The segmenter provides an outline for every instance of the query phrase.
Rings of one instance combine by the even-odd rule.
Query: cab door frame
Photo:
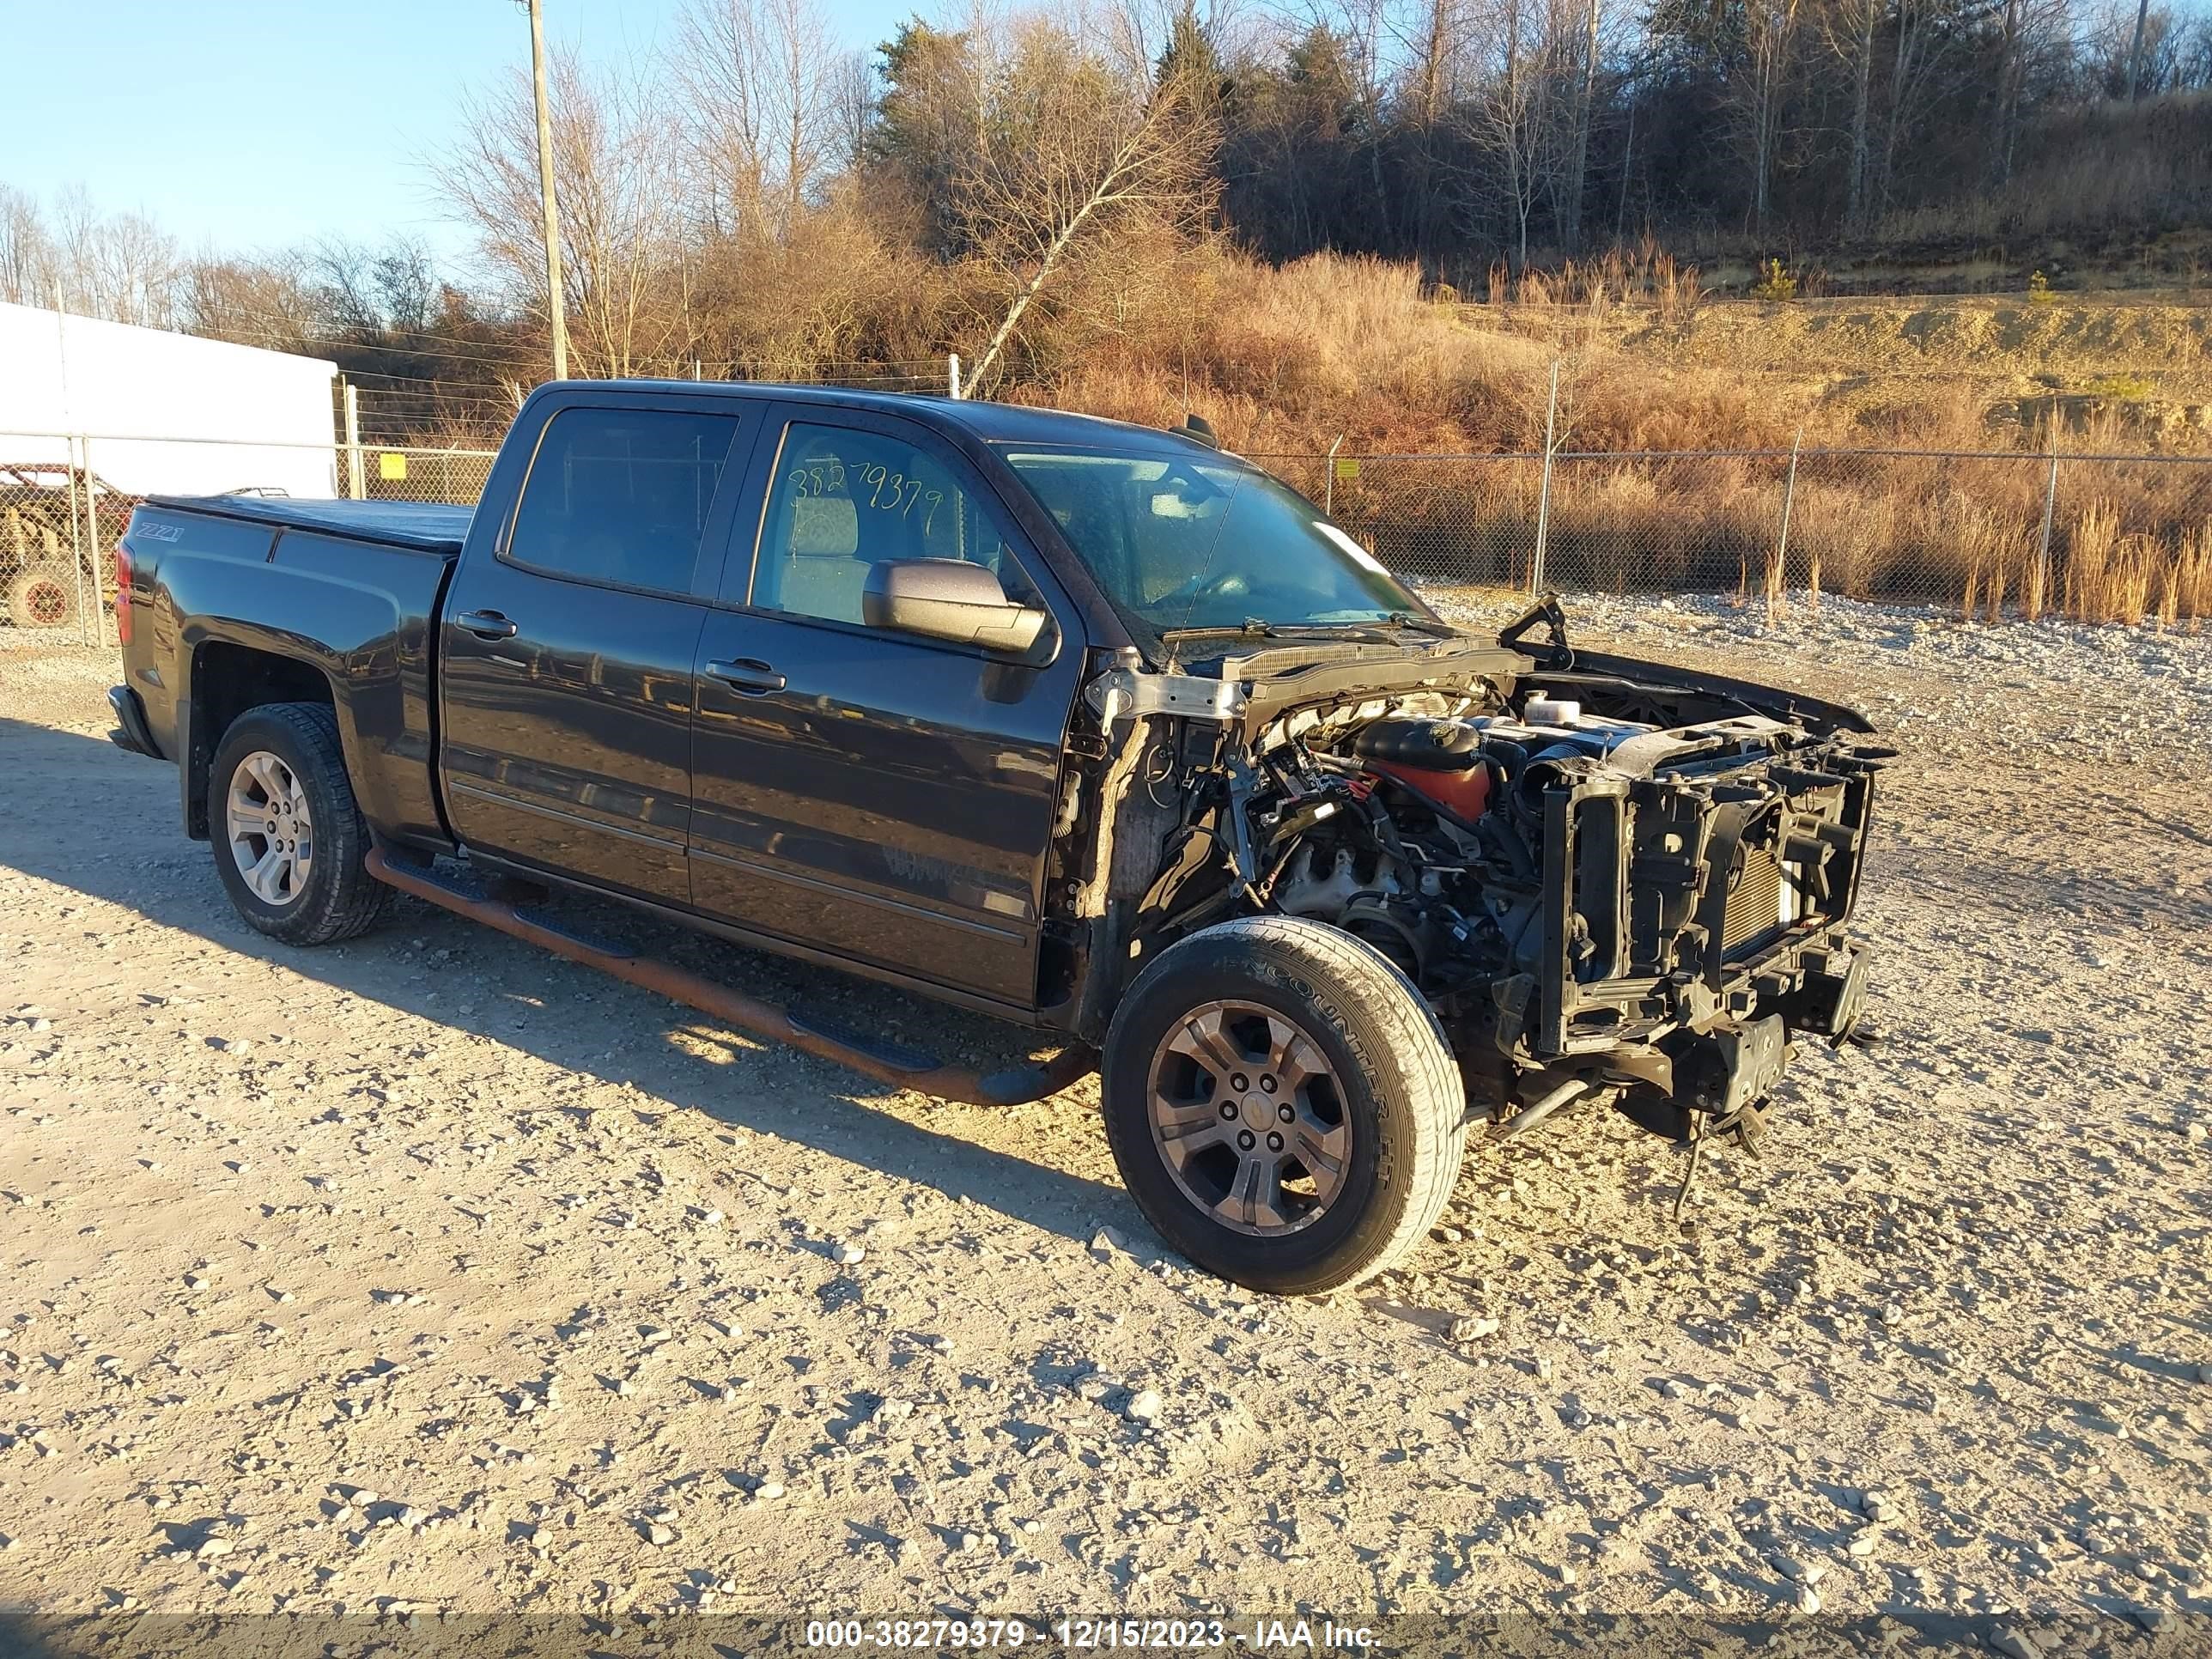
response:
[[[504,501],[504,512],[473,521],[438,619],[439,776],[447,825],[457,843],[506,861],[568,874],[633,896],[684,905],[690,902],[690,726],[696,642],[720,579],[763,417],[761,400],[578,385],[534,397],[495,465],[485,497]],[[552,422],[574,411],[705,416],[731,423],[731,443],[705,515],[687,592],[640,588],[533,564],[513,555],[512,543],[528,485]],[[572,728],[533,746],[456,740],[503,701],[518,731],[564,706]],[[607,651],[597,649],[590,634],[593,622],[608,624]],[[489,610],[499,613],[489,631],[468,626]],[[594,751],[618,763],[594,769],[586,759]],[[556,747],[578,763],[562,764]]]
[[[755,517],[735,528],[719,603],[702,635],[694,742],[694,906],[714,920],[1005,1008],[1033,1009],[1043,932],[1045,866],[1090,635],[1085,609],[987,469],[929,423],[875,410],[789,400],[770,405],[743,496]],[[1058,643],[1048,659],[1025,664],[986,650],[751,604],[779,466],[791,428],[800,425],[856,430],[918,449],[945,471],[983,512],[1051,611]],[[766,689],[720,685],[703,672],[711,659],[754,660],[783,683]]]

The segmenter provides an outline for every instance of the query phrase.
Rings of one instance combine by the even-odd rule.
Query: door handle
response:
[[[734,660],[710,660],[704,668],[707,675],[742,692],[755,695],[780,691],[786,688],[787,678],[765,662],[756,659],[741,659]]]
[[[479,638],[489,641],[514,637],[518,631],[518,624],[496,611],[480,610],[462,613],[453,619],[461,628]]]

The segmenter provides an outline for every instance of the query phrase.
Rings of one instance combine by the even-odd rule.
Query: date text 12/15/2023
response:
[[[1058,1618],[884,1619],[848,1618],[806,1622],[805,1638],[808,1648],[933,1651],[1054,1647],[1074,1652],[1240,1649],[1249,1651],[1363,1651],[1373,1646],[1374,1634],[1370,1626],[1304,1620],[1148,1619],[1097,1616]]]

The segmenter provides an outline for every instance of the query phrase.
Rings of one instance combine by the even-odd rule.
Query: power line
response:
[[[457,341],[432,331],[380,327],[379,332],[390,337],[434,342],[434,349],[388,344],[380,340],[329,332],[303,332],[289,325],[286,319],[270,313],[243,313],[247,320],[259,325],[259,332],[244,343],[295,351],[303,348],[489,363],[509,368],[525,367],[506,354],[526,357],[531,346],[518,339],[511,347],[500,342],[475,339]],[[944,368],[943,356],[909,359],[866,358],[814,360],[807,372],[842,369],[933,372]],[[719,369],[775,370],[783,367],[785,360],[759,356],[719,359],[696,357],[687,352],[665,353],[665,361]],[[228,328],[216,338],[243,334],[246,330]]]

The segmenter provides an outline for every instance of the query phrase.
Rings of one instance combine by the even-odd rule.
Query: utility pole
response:
[[[532,40],[532,73],[549,301],[553,377],[556,380],[567,379],[568,343],[554,171],[554,160],[544,54],[542,0],[527,0]]]
[[[2131,104],[2138,99],[2146,30],[2148,0],[2139,0],[2127,66],[2124,97]]]

